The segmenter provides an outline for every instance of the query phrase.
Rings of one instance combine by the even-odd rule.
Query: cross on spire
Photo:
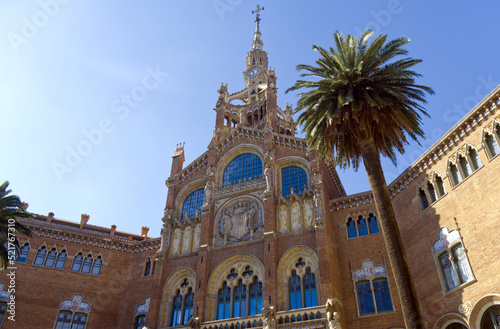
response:
[[[264,7],[260,7],[260,5],[257,5],[257,9],[252,11],[252,14],[256,14],[256,18],[255,23],[256,21],[258,26],[261,19],[260,16],[260,11],[264,10]]]
[[[260,15],[260,11],[264,10],[264,7],[260,7],[260,5],[257,5],[257,9],[252,11],[252,14],[256,14],[256,18],[255,20],[256,24],[256,28],[254,36],[254,40],[252,44],[252,48],[255,49],[262,49],[263,43],[261,39],[260,38],[261,35],[260,30],[260,19],[261,21]]]

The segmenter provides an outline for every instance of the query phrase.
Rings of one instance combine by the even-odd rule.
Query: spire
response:
[[[263,43],[261,39],[260,26],[260,19],[261,21],[260,15],[260,11],[264,10],[264,7],[260,7],[260,5],[257,5],[257,9],[254,11],[252,11],[252,14],[256,14],[256,21],[255,19],[256,25],[256,29],[254,35],[254,39],[252,43],[252,49],[258,49],[262,50]]]

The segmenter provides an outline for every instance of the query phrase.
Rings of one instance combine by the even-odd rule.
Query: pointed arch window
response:
[[[71,270],[77,272],[79,272],[80,271],[83,260],[83,257],[81,253],[80,253],[74,258]]]
[[[184,219],[187,213],[188,218],[194,218],[197,213],[201,215],[201,208],[203,204],[204,200],[204,188],[201,188],[191,193],[185,200],[183,204],[182,211],[182,219]]]
[[[66,258],[67,254],[65,250],[62,250],[59,254],[57,258],[57,260],[55,264],[55,268],[59,269],[63,269],[66,261]]]
[[[247,288],[245,284],[244,286],[241,278],[238,282],[238,286],[234,288],[233,303],[233,317],[245,317],[246,315]]]
[[[426,194],[423,188],[421,186],[419,189],[419,198],[421,205],[422,210],[428,208],[429,204]]]
[[[306,274],[304,278],[304,283],[305,307],[312,307],[317,306],[317,300],[316,281],[315,274],[312,273],[310,268],[306,268]]]
[[[45,246],[44,246],[39,249],[35,259],[34,261],[34,265],[43,265],[46,255],[47,251]]]
[[[90,271],[92,267],[93,260],[91,255],[88,255],[85,259],[83,263],[81,270],[82,273],[90,273]]]
[[[492,133],[486,132],[483,138],[487,153],[490,159],[494,157],[500,153],[500,149],[499,144],[500,138],[499,129],[500,125],[496,123],[495,128],[493,135]]]
[[[446,192],[442,178],[440,176],[436,175],[434,181],[436,185],[437,188],[438,198],[440,198],[446,194]]]
[[[352,238],[357,237],[357,233],[356,224],[353,220],[352,218],[349,218],[348,223],[347,221],[348,238]]]
[[[427,182],[427,189],[429,193],[430,198],[430,202],[433,203],[437,200],[437,195],[433,185],[431,182]]]
[[[99,255],[94,262],[93,264],[91,273],[95,275],[100,275],[100,274],[102,267],[102,259]]]
[[[288,167],[282,168],[282,192],[284,197],[291,195],[291,191],[293,187],[294,193],[298,194],[303,192],[308,189],[308,179],[305,170],[297,166],[290,166]]]
[[[380,233],[379,232],[379,228],[378,224],[377,219],[373,214],[370,214],[369,217],[368,221],[369,223],[370,234]]]
[[[295,309],[299,309],[302,308],[302,302],[301,283],[301,279],[297,274],[295,270],[292,273],[291,277],[289,280],[289,290],[290,304],[290,308],[291,310]]]
[[[368,235],[368,230],[367,226],[366,221],[362,216],[360,216],[357,223],[358,225],[359,236],[363,236]]]
[[[263,284],[258,281],[258,277],[254,277],[253,284],[250,285],[249,294],[250,294],[249,299],[249,314],[250,316],[254,315],[262,313],[261,312],[263,307],[262,296],[262,285]]]
[[[473,147],[469,146],[468,148],[467,157],[470,162],[470,166],[472,170],[472,172],[474,172],[479,169],[482,165],[481,161],[476,150]]]
[[[227,286],[227,282],[224,282],[222,287],[223,288],[219,290],[218,295],[218,315],[217,319],[225,319],[230,318],[231,296],[231,290],[232,289]]]
[[[223,174],[223,178],[222,185],[235,185],[250,179],[259,179],[263,173],[263,168],[262,161],[257,155],[249,153],[244,153],[234,158],[226,167]]]
[[[453,185],[457,185],[462,181],[462,177],[456,165],[452,163],[450,163],[449,166],[449,170],[452,180]]]
[[[144,276],[148,276],[150,275],[151,267],[151,260],[152,259],[148,258],[147,263],[146,261],[144,272]]]
[[[182,303],[182,297],[180,293],[180,290],[178,290],[176,295],[173,300],[172,309],[172,321],[171,326],[177,326],[181,325]]]
[[[57,256],[57,252],[55,248],[53,248],[48,254],[46,257],[45,261],[44,266],[49,267],[53,267]]]
[[[193,314],[194,296],[193,291],[192,293],[192,288],[190,288],[188,289],[188,293],[184,298],[184,324],[188,324],[189,319],[191,318]]]
[[[16,262],[25,263],[29,254],[30,247],[28,243],[26,243],[21,249],[19,255]]]

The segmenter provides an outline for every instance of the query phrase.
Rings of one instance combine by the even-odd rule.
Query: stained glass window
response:
[[[291,193],[291,189],[293,187],[294,193],[298,194],[303,192],[304,190],[308,188],[308,181],[306,172],[302,168],[295,166],[289,166],[291,167],[282,168],[282,184],[283,196],[289,196]]]
[[[458,246],[453,247],[452,251],[454,258],[460,281],[462,284],[471,280],[472,280],[472,275],[470,267],[464,250],[461,244],[456,245]]]
[[[46,248],[44,247],[42,247],[38,252],[35,259],[34,264],[35,265],[43,265],[44,259],[45,261],[46,252]]]
[[[262,308],[263,308],[262,299],[262,283],[259,283],[258,278],[259,277],[254,277],[253,284],[250,285],[250,300],[249,315],[252,315],[261,314]]]
[[[193,218],[196,214],[196,210],[198,210],[199,215],[201,215],[201,208],[203,204],[204,200],[204,187],[193,192],[185,199],[182,210],[182,220],[187,212],[189,218]]]
[[[373,299],[373,295],[371,289],[369,281],[362,281],[357,283],[356,282],[356,286],[359,306],[360,315],[364,315],[371,314],[375,313],[375,308]]]
[[[55,329],[70,329],[71,323],[72,313],[67,311],[60,311],[58,315],[58,318],[56,324]]]
[[[458,286],[458,280],[454,269],[453,268],[452,262],[450,261],[449,256],[447,252],[446,252],[439,257],[439,261],[445,282],[447,290],[451,290]]]
[[[263,168],[262,161],[259,157],[253,154],[249,153],[245,153],[238,156],[231,161],[225,169],[223,175],[223,185],[231,185],[238,184],[245,179],[259,179],[263,172]]]
[[[377,279],[373,281],[374,292],[378,313],[382,312],[393,311],[393,308],[387,279],[383,278],[381,279]]]
[[[22,247],[18,259],[17,257],[17,262],[24,263],[25,263],[29,253],[30,248],[31,247],[27,244]]]
[[[299,309],[302,308],[302,302],[301,285],[301,281],[300,277],[297,276],[296,271],[292,271],[292,275],[290,279],[289,280],[289,290],[290,304],[290,308],[291,310],[295,309]]]
[[[56,265],[55,263],[55,268],[62,269],[63,269],[65,264],[67,253],[66,255],[66,250],[65,252],[64,250],[60,252],[57,258]]]
[[[84,329],[87,317],[87,315],[82,313],[75,313],[75,314],[73,318],[71,329]]]
[[[303,281],[304,285],[305,305],[305,307],[310,307],[317,306],[317,296],[316,285],[315,274],[312,273],[310,268],[307,268],[306,272],[306,276],[305,276]]]

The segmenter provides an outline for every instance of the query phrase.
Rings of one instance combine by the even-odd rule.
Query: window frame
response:
[[[371,211],[365,211],[357,213],[349,214],[345,222],[346,238],[348,240],[380,233],[380,227],[378,219],[374,212],[370,210]],[[359,223],[362,219],[364,222],[364,229],[366,232],[366,234],[360,235],[360,227]],[[377,232],[372,232],[372,228],[376,225],[377,229]],[[374,221],[370,221],[373,217]],[[354,233],[356,234],[351,237]],[[352,225],[349,224],[352,223]]]
[[[310,178],[307,170],[299,165],[290,165],[285,167],[281,167],[281,195],[286,198],[291,196],[291,191],[293,187],[294,194],[300,194],[308,190],[309,190]],[[298,186],[298,190],[296,189],[294,185]],[[300,184],[304,182],[305,179],[305,184]],[[285,187],[285,184],[290,185]]]

